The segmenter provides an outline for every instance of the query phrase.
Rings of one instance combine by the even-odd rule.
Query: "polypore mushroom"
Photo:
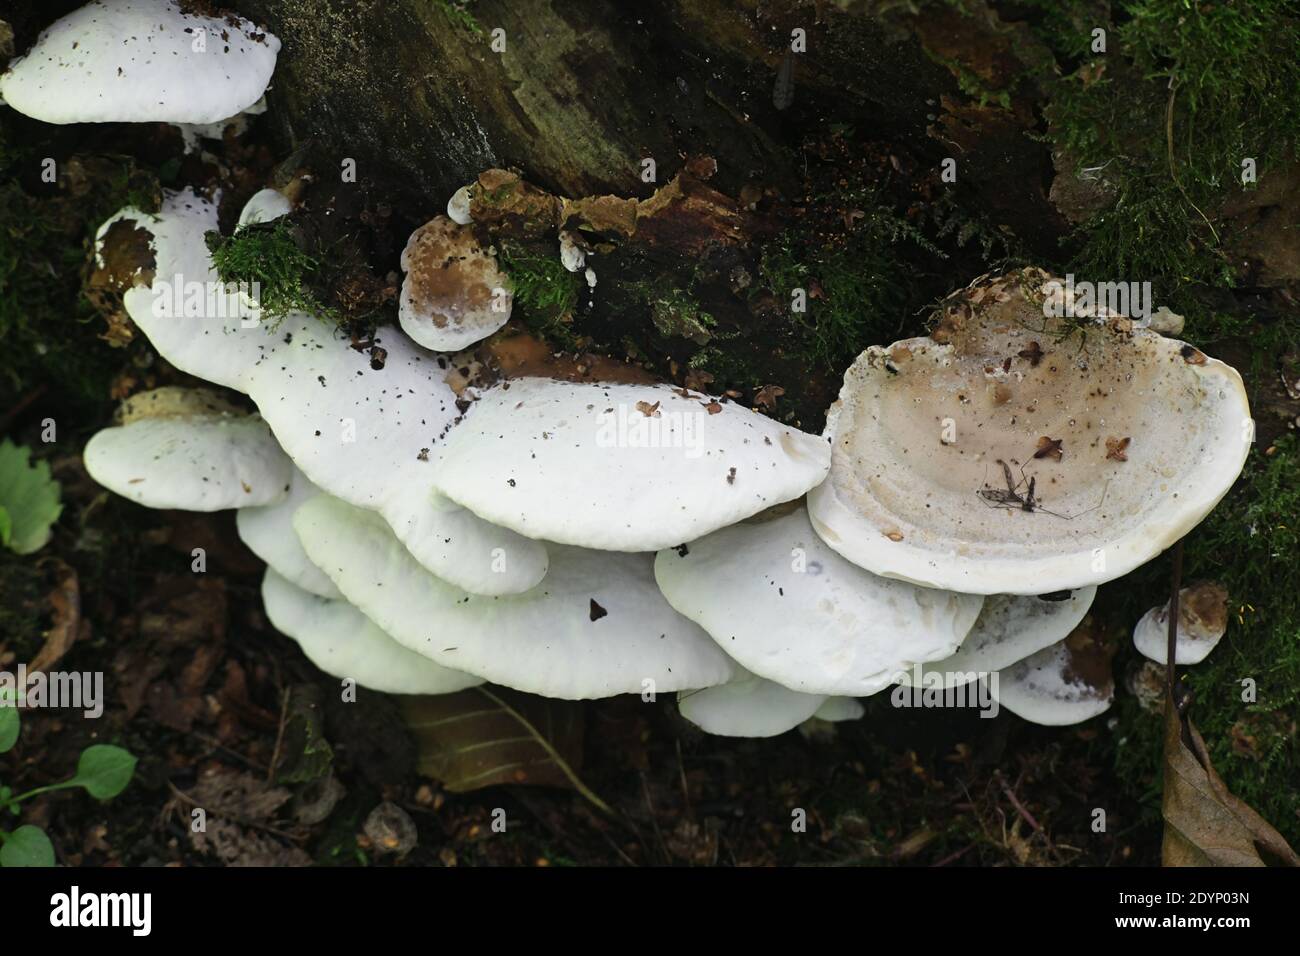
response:
[[[472,230],[440,215],[417,229],[410,237],[399,262],[405,273],[399,303],[400,326],[418,344],[435,351],[452,352],[460,350],[490,335],[502,327],[510,318],[512,286],[508,277],[498,267],[496,261],[478,242]]]
[[[491,597],[467,594],[430,574],[415,560],[377,516],[323,495],[300,506],[293,521],[308,556],[329,575],[342,593],[384,631],[409,649],[442,664],[524,691],[562,699],[600,698],[623,693],[664,692],[711,686],[731,680],[735,666],[697,626],[674,612],[654,585],[651,556],[606,553],[556,546],[546,580],[525,594]]]
[[[847,372],[839,399],[828,412],[826,434],[834,444],[830,477],[808,497],[813,527],[839,553],[876,574],[971,593],[1044,593],[1101,583],[1125,574],[1169,546],[1205,516],[1237,478],[1250,446],[1250,414],[1240,377],[1232,368],[1186,345],[1116,318],[1104,322],[1045,315],[1046,273],[1029,269],[967,290],[949,304],[934,334],[864,351]]]
[[[322,493],[299,469],[293,467],[288,494],[282,501],[266,506],[240,509],[236,516],[236,526],[240,539],[276,573],[298,588],[317,596],[338,601],[343,597],[329,579],[306,555],[293,529],[292,518],[299,506]]]
[[[828,700],[827,696],[801,693],[742,670],[735,680],[718,686],[678,693],[678,709],[684,718],[709,733],[720,736],[762,738],[775,736],[790,730],[817,714]]]
[[[241,211],[236,229],[242,229],[254,224],[271,222],[288,214],[292,208],[292,203],[281,191],[270,188],[264,188],[255,193],[247,202]]]
[[[1071,592],[1046,596],[992,595],[987,597],[973,626],[955,653],[946,658],[926,663],[903,674],[906,683],[918,683],[917,674],[923,682],[930,673],[942,676],[944,687],[955,687],[973,681],[990,672],[1001,670],[1063,639],[1071,633],[1084,617],[1095,598],[1096,586],[1091,586]]]
[[[261,590],[267,617],[275,628],[298,643],[306,655],[320,670],[337,678],[354,680],[360,686],[386,693],[415,694],[437,694],[450,693],[480,684],[483,679],[444,667],[401,646],[372,623],[356,608],[342,600],[331,600],[299,588],[268,567],[265,573]]]
[[[1083,622],[1066,638],[990,676],[992,694],[1000,704],[1024,719],[1038,724],[1055,726],[1079,723],[1105,712],[1112,702],[1114,687],[1110,664],[1113,649],[1104,641],[1092,619],[1085,617]]]
[[[119,412],[118,423],[95,434],[84,448],[84,464],[92,479],[116,493],[148,507],[208,511],[273,504],[288,494],[292,466],[259,416],[244,414],[207,390],[166,387],[139,394],[125,402]]]
[[[159,122],[207,124],[226,120],[254,105],[270,83],[280,45],[279,39],[232,13],[216,17],[186,11],[177,0],[96,0],[59,19],[41,33],[29,53],[12,61],[0,80],[0,97],[17,111],[42,121],[60,124],[87,122]]]
[[[671,606],[702,626],[726,652],[753,673],[805,694],[865,696],[884,689],[915,663],[945,658],[956,650],[976,620],[983,600],[980,596],[929,589],[872,575],[841,557],[814,535],[803,506],[784,514],[760,516],[658,554],[655,565],[656,580]]]
[[[612,551],[651,551],[689,541],[779,503],[799,497],[825,477],[829,456],[825,441],[736,405],[666,385],[597,384],[530,378],[506,382],[484,391],[446,441],[433,480],[438,491],[487,520],[529,537]]]
[[[128,208],[115,215],[99,230],[99,251],[118,231],[143,231],[154,259],[153,268],[122,296],[127,312],[163,357],[186,373],[248,393],[288,454],[315,485],[355,505],[380,511],[420,561],[445,580],[476,593],[516,593],[532,587],[546,574],[545,546],[483,521],[435,494],[429,480],[443,438],[459,415],[455,393],[446,382],[448,362],[421,350],[390,327],[376,330],[373,345],[384,350],[382,358],[352,348],[321,320],[292,312],[273,326],[246,314],[237,290],[226,290],[213,269],[203,234],[217,228],[216,204],[188,190],[167,194],[156,217]]]
[[[1179,615],[1176,633],[1175,664],[1186,665],[1199,663],[1214,649],[1226,631],[1228,618],[1228,593],[1224,587],[1214,582],[1206,581],[1181,590],[1179,594]],[[1169,615],[1168,603],[1150,609],[1136,625],[1133,636],[1135,646],[1143,655],[1159,664],[1166,664]]]

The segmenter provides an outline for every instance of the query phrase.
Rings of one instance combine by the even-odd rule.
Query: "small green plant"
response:
[[[49,464],[43,461],[30,462],[30,449],[16,445],[6,438],[0,445],[0,543],[19,554],[27,554],[37,551],[49,541],[52,526],[61,513],[60,485],[51,478]]]
[[[19,815],[22,802],[43,793],[80,787],[99,800],[111,799],[121,793],[131,781],[137,761],[128,751],[112,745],[95,744],[86,748],[79,758],[76,773],[67,780],[15,794],[11,787],[0,784],[0,812],[6,811],[15,818]],[[19,826],[10,832],[0,828],[0,867],[49,867],[56,864],[52,842],[41,828],[29,824]],[[19,710],[12,692],[0,692],[0,754],[14,748],[20,733]]]
[[[220,279],[225,283],[246,283],[257,290],[255,295],[264,318],[273,322],[292,312],[305,312],[324,319],[335,320],[335,311],[323,304],[310,285],[320,269],[320,262],[299,247],[288,224],[281,219],[270,223],[259,223],[240,228],[233,236],[225,237],[216,232],[209,232],[205,238]]]

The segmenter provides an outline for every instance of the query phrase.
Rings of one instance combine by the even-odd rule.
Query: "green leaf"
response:
[[[3,842],[0,846],[0,867],[53,867],[55,863],[55,855],[52,843],[42,829],[32,825],[24,825],[3,837]]]
[[[0,753],[5,753],[14,746],[19,736],[20,728],[18,708],[0,701]]]
[[[6,438],[0,445],[0,507],[5,513],[0,522],[0,540],[18,554],[29,554],[39,549],[50,539],[51,527],[61,514],[60,485],[51,479],[49,465],[44,461],[30,462],[31,449],[15,445]]]
[[[76,775],[69,781],[69,785],[84,787],[93,797],[103,800],[111,799],[122,792],[131,781],[137,761],[135,757],[122,748],[110,745],[92,745],[83,752],[79,760]]]

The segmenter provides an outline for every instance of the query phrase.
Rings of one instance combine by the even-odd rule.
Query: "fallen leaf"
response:
[[[1047,436],[1041,436],[1038,441],[1037,449],[1032,456],[1036,459],[1041,459],[1050,457],[1055,461],[1061,461],[1063,455],[1061,439],[1053,439]]]
[[[1177,708],[1165,702],[1165,746],[1162,812],[1165,822],[1161,862],[1166,866],[1260,866],[1273,865],[1300,866],[1300,858],[1277,831],[1245,802],[1231,793],[1213,768],[1205,743],[1188,716],[1178,714]]]
[[[404,697],[401,702],[403,715],[417,745],[417,771],[438,781],[450,792],[466,792],[500,784],[525,784],[573,788],[607,813],[609,807],[585,786],[576,774],[581,765],[585,710],[580,702],[547,699],[495,686],[481,686],[449,695]]]

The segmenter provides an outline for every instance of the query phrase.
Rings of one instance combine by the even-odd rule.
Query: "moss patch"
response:
[[[333,321],[337,320],[336,310],[324,305],[313,287],[320,269],[319,261],[299,248],[289,225],[282,219],[269,223],[260,223],[241,228],[233,236],[225,237],[216,232],[207,233],[206,240],[218,275],[224,283],[248,283],[254,290],[253,297],[258,300],[264,318],[273,322],[291,312],[304,312]]]

